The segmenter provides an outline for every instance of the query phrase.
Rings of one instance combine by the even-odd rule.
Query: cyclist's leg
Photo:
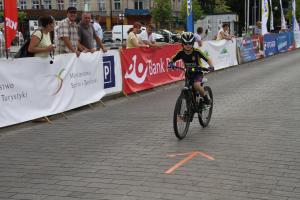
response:
[[[195,90],[199,92],[201,97],[204,97],[205,96],[205,92],[203,86],[202,88],[201,83],[203,76],[198,75],[198,77],[197,75],[194,79],[194,83],[193,86]]]

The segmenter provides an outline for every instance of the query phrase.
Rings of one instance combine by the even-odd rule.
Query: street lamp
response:
[[[122,37],[122,42],[120,43],[123,43],[123,30],[124,18],[124,14],[122,13],[119,14],[119,19],[122,23],[122,34],[121,32],[122,36],[121,39]]]

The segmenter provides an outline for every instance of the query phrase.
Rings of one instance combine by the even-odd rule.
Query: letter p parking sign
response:
[[[103,59],[103,65],[104,83],[104,89],[109,88],[115,87],[115,69],[114,56],[104,56]]]

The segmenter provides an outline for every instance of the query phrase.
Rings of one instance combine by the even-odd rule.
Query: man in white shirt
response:
[[[205,31],[205,34],[203,38],[202,39],[203,28],[202,27],[198,27],[197,29],[197,33],[194,34],[195,40],[198,44],[199,47],[203,46],[202,45],[202,40],[207,37],[207,32],[208,30]]]
[[[152,33],[154,28],[153,25],[149,24],[146,27],[146,31],[143,31],[139,36],[139,40],[143,42],[145,44],[150,46],[148,47],[159,47],[161,46],[157,44],[155,40],[156,39],[153,33]]]
[[[93,24],[94,29],[98,37],[102,40],[103,38],[103,31],[100,24],[100,16],[97,16],[94,21]]]

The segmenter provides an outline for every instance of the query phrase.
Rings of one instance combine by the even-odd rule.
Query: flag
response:
[[[295,0],[293,0],[292,5],[292,9],[293,21],[292,19],[293,25],[293,31],[295,32],[299,32],[299,25],[296,18],[296,5]]]
[[[5,33],[6,49],[10,48],[12,40],[13,40],[16,35],[17,31],[18,23],[18,16],[17,5],[17,1],[15,0],[4,0],[4,13],[5,25],[4,30],[5,28]]]
[[[273,14],[272,4],[272,0],[270,0],[270,30],[274,30]]]
[[[286,24],[286,23],[283,10],[282,5],[282,0],[280,0],[280,4],[281,14],[281,29],[287,29]]]
[[[267,25],[269,14],[269,7],[268,0],[262,0],[262,8],[261,6],[262,10],[262,35],[267,34],[268,32]]]
[[[187,0],[187,31],[190,32],[194,32],[193,29],[193,20],[192,5],[192,0]]]

